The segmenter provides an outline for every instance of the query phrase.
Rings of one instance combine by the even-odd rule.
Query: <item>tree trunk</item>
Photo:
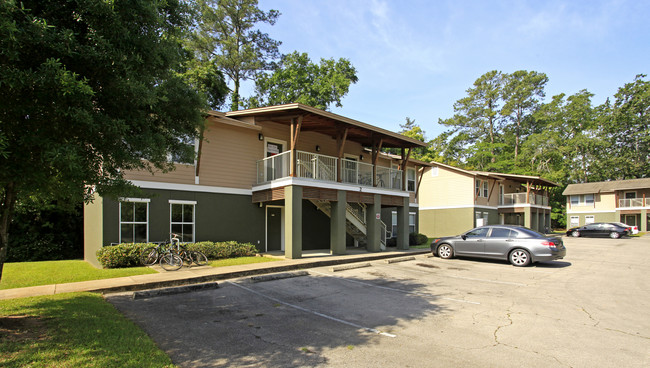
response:
[[[2,279],[2,273],[4,264],[7,256],[9,233],[9,227],[14,210],[16,201],[15,182],[8,182],[3,189],[4,194],[4,198],[2,198],[0,220],[0,282]]]
[[[231,111],[237,111],[239,108],[239,93],[240,83],[239,79],[234,79],[234,83],[235,85],[232,94],[232,96]]]

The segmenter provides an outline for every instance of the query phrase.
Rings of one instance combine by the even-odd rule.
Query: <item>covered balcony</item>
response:
[[[645,198],[634,198],[632,199],[619,199],[618,207],[621,208],[629,208],[644,207],[646,206],[645,202]]]
[[[549,206],[549,200],[548,196],[540,194],[534,193],[512,193],[508,194],[504,194],[501,201],[500,206],[514,206],[528,204],[542,206]]]
[[[295,160],[292,159],[292,151],[287,151],[257,161],[257,184],[264,184],[279,179],[291,176],[291,167],[295,161],[295,177],[327,182],[338,182],[360,186],[399,190],[403,190],[402,179],[403,170],[365,163],[347,159],[296,150],[295,155]]]

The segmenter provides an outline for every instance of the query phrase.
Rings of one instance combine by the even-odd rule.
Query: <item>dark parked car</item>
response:
[[[488,225],[475,228],[457,236],[440,238],[432,241],[431,246],[432,253],[444,259],[452,258],[454,256],[465,256],[508,260],[515,266],[526,266],[534,262],[562,259],[566,254],[566,249],[561,238],[557,236],[548,236],[522,226],[502,225]]]
[[[611,223],[592,223],[579,227],[575,227],[570,229],[566,231],[567,236],[580,237],[610,237],[615,239],[619,238],[623,236],[629,235],[629,231],[627,227],[625,227]]]

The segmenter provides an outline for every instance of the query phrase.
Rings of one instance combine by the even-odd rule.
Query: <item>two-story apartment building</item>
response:
[[[217,241],[233,240],[253,243],[262,251],[283,250],[287,258],[300,258],[303,250],[328,249],[334,254],[345,254],[346,246],[362,244],[370,251],[379,251],[384,247],[387,230],[394,230],[398,248],[407,249],[411,213],[417,213],[417,172],[427,164],[410,160],[410,149],[425,145],[420,141],[342,116],[300,104],[289,104],[241,111],[209,112],[202,140],[195,142],[196,159],[192,162],[176,163],[176,170],[168,173],[139,171],[125,173],[126,178],[142,189],[141,197],[116,200],[98,197],[84,208],[84,246],[86,260],[97,265],[95,254],[102,246],[125,242],[161,241],[168,238],[170,232],[180,233],[185,242],[206,240]],[[398,148],[402,155],[381,154],[381,148]]]
[[[466,170],[436,162],[432,162],[430,167],[424,167],[419,194],[419,231],[430,237],[457,235],[474,227],[489,224],[508,224],[525,226],[543,233],[550,228],[550,209],[547,189],[558,186],[552,182],[537,176],[518,175]]]
[[[575,184],[569,184],[563,193],[566,197],[567,219],[567,228],[584,225],[595,222],[623,222],[629,225],[638,226],[640,231],[647,231],[650,226],[650,178],[587,183]]]

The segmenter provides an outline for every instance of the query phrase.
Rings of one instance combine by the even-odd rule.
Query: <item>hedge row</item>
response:
[[[417,245],[421,245],[427,243],[428,239],[429,238],[425,235],[420,233],[410,233],[409,236],[409,244],[410,246]],[[395,238],[391,238],[387,239],[387,246],[390,247],[395,247],[397,243],[397,239]]]
[[[141,266],[140,255],[143,249],[156,245],[151,243],[124,243],[116,245],[104,247],[97,252],[97,256],[99,261],[104,268],[120,268]],[[247,243],[239,243],[234,241],[218,242],[206,242],[191,243],[185,244],[187,249],[200,251],[204,253],[209,260],[247,256],[252,256],[257,253],[257,249],[253,244]]]

